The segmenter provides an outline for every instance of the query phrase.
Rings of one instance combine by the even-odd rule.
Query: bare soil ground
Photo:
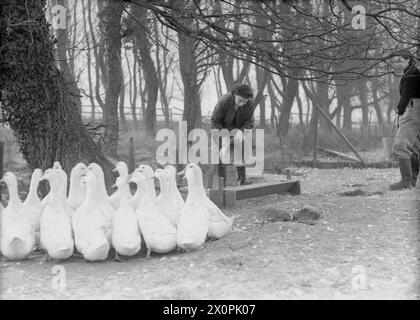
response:
[[[392,191],[387,190],[388,185],[398,179],[398,169],[350,169],[322,170],[301,168],[294,171],[292,177],[301,180],[302,196],[272,196],[240,201],[238,207],[232,210],[225,210],[227,215],[236,214],[235,227],[232,233],[217,241],[208,242],[204,249],[191,253],[175,253],[164,255],[153,255],[148,261],[143,253],[122,263],[115,262],[110,259],[100,263],[90,263],[76,257],[64,262],[41,262],[41,255],[35,253],[30,260],[15,262],[0,261],[0,298],[5,299],[395,299],[419,299],[420,287],[418,279],[419,265],[419,232],[420,190]],[[261,213],[270,208],[289,211],[301,208],[305,205],[310,205],[316,208],[323,216],[312,225],[295,222],[262,222]],[[54,285],[54,268],[57,264],[63,266],[65,271],[66,289],[57,289]],[[280,175],[263,175],[258,179],[270,181],[285,179]]]

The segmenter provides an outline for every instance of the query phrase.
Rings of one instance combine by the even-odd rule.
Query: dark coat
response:
[[[254,126],[253,107],[253,103],[252,99],[244,105],[240,107],[235,112],[235,102],[234,95],[231,93],[224,95],[219,101],[216,106],[213,112],[211,119],[211,129],[221,129],[225,128],[229,130],[236,129],[252,129]]]
[[[400,95],[400,99],[397,108],[397,113],[401,116],[405,111],[406,107],[412,98],[420,98],[420,71],[413,65],[411,65],[405,69],[403,77],[401,79],[399,87]]]

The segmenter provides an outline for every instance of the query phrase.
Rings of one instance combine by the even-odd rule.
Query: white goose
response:
[[[149,173],[146,173],[143,169],[139,169],[134,172],[131,182],[137,183],[137,187],[143,194],[142,200],[136,212],[140,229],[144,239],[147,249],[147,257],[150,257],[150,252],[165,253],[175,250],[177,247],[177,233],[176,229],[163,214],[159,212],[155,206],[155,201],[153,195],[154,191],[151,190],[151,186],[150,179],[153,183],[153,177],[149,177]]]
[[[113,216],[112,223],[112,244],[116,251],[115,256],[115,261],[121,261],[118,256],[118,254],[126,256],[132,256],[138,253],[141,247],[141,239],[140,232],[135,211],[129,203],[129,200],[131,196],[128,184],[126,178],[118,177],[115,185],[120,193],[121,200],[118,207]]]
[[[91,261],[105,260],[108,255],[110,247],[107,234],[109,230],[101,210],[101,204],[103,201],[103,195],[98,194],[97,178],[93,170],[88,170],[86,176],[82,179],[82,183],[86,183],[87,191],[86,196],[81,206],[76,211],[72,220],[75,244],[77,249],[83,256],[86,260]]]
[[[155,177],[159,179],[160,185],[160,193],[156,200],[156,207],[161,213],[165,215],[170,222],[177,228],[180,212],[184,203],[184,200],[181,204],[178,202],[178,198],[176,198],[176,193],[172,190],[173,186],[172,184],[171,177],[172,173],[170,169],[155,169]],[[176,185],[175,177],[174,175],[175,187],[176,189]]]
[[[67,180],[68,178],[66,172],[63,170],[61,165],[59,161],[55,161],[52,168],[50,169],[53,169],[59,172],[60,176],[61,186],[64,191],[67,197]],[[51,189],[50,191],[42,200],[42,205],[45,207],[50,199],[51,195]]]
[[[233,220],[234,222],[234,217],[227,217],[207,196],[204,187],[202,177],[202,172],[200,167],[195,164],[191,164],[194,168],[195,175],[198,177],[195,180],[194,191],[198,197],[198,201],[201,205],[205,207],[209,214],[208,237],[214,239],[220,239],[225,235],[232,230]],[[188,190],[190,193],[190,186],[188,186]]]
[[[3,211],[1,222],[0,239],[0,246],[2,254],[8,259],[12,260],[19,259],[23,259],[27,257],[33,248],[35,243],[35,239],[34,230],[30,216],[24,213],[22,209],[23,207],[18,195],[18,189],[16,176],[10,172],[6,172],[4,175],[2,180],[6,183],[9,191],[9,203]]]
[[[109,201],[109,196],[108,196],[105,184],[104,173],[102,169],[99,165],[95,163],[91,163],[88,167],[88,172],[91,171],[95,174],[96,178],[96,196],[101,199],[98,203],[99,209],[105,220],[107,228],[107,238],[111,244],[112,232],[112,217],[115,210]]]
[[[30,184],[29,191],[23,205],[22,209],[31,219],[35,234],[35,240],[36,244],[39,244],[40,236],[40,221],[42,213],[44,208],[42,204],[41,200],[38,195],[37,191],[40,180],[41,181],[43,174],[41,169],[35,169],[32,174]]]
[[[47,169],[42,179],[48,180],[50,187],[50,198],[41,217],[40,226],[41,235],[40,239],[42,248],[46,250],[46,258],[49,256],[54,259],[68,259],[73,254],[74,248],[74,243],[72,235],[72,230],[71,219],[68,213],[66,199],[63,195],[62,188],[62,178],[57,170],[51,169]]]
[[[177,207],[182,207],[186,203],[185,202],[179,190],[178,189],[176,180],[177,172],[175,167],[171,165],[167,165],[164,170],[169,173],[169,183],[170,191],[172,198],[175,202]]]
[[[178,234],[177,238],[178,246],[186,251],[191,251],[203,247],[207,236],[209,224],[208,210],[203,206],[201,188],[196,187],[201,183],[202,185],[202,178],[201,169],[195,164],[191,163],[186,166],[185,171],[179,173],[182,174],[185,172],[185,177],[188,183],[188,195],[184,206],[179,217],[178,228]]]
[[[81,184],[82,178],[87,172],[87,166],[83,163],[77,163],[73,168],[70,175],[70,184],[68,197],[67,202],[71,209],[75,211],[83,202],[86,195],[86,184]]]
[[[120,162],[117,162],[116,166],[113,171],[117,171],[120,177],[124,179],[128,179],[128,168],[127,164],[123,161],[118,161]],[[120,189],[118,189],[109,197],[111,205],[116,209],[118,208],[121,197],[121,193]]]
[[[156,192],[154,182],[154,173],[152,168],[148,165],[140,165],[133,173],[141,171],[145,174],[148,179],[149,188],[151,197],[153,202],[155,202],[157,197],[156,196]],[[136,211],[140,205],[142,201],[143,194],[139,188],[137,188],[137,190],[132,198],[130,202],[130,203]]]

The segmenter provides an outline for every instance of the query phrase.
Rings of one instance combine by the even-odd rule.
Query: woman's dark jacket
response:
[[[225,128],[229,130],[236,129],[251,129],[254,127],[253,106],[254,103],[252,99],[244,105],[240,107],[235,112],[235,102],[234,95],[231,93],[224,95],[219,101],[216,106],[213,112],[211,119],[211,129],[221,129]]]

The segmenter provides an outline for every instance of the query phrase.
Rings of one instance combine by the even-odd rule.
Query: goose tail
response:
[[[23,255],[23,254],[25,250],[24,242],[20,238],[16,237],[13,237],[10,242],[10,251],[15,252],[17,256]]]
[[[51,256],[54,258],[59,259],[66,259],[70,257],[73,253],[73,251],[74,249],[65,245],[60,245],[62,246],[57,247],[56,254]]]

